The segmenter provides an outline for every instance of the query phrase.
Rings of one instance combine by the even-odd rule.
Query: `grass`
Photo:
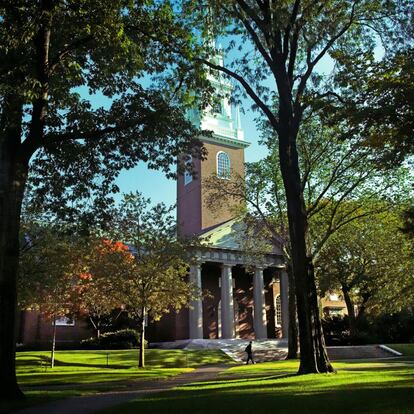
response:
[[[191,370],[196,366],[231,362],[230,358],[219,350],[205,351],[162,350],[150,349],[146,351],[146,369],[138,369],[137,364],[138,350],[82,351],[60,351],[56,352],[55,368],[51,369],[49,365],[49,352],[40,351],[30,352],[18,352],[16,361],[19,385],[27,386],[77,384],[86,384],[167,378]]]
[[[414,344],[388,344],[389,347],[397,351],[402,353],[404,357],[414,357]]]
[[[133,401],[101,412],[107,414],[118,413],[129,414],[136,413],[147,414],[151,413],[164,414],[186,413],[197,414],[206,414],[214,412],[224,412],[230,414],[253,414],[281,413],[322,414],[326,413],[345,414],[359,413],[382,414],[410,414],[414,412],[414,364],[410,358],[399,358],[394,360],[383,360],[359,362],[342,362],[334,363],[337,374],[313,374],[302,376],[295,375],[298,367],[298,361],[282,361],[252,365],[232,367],[225,371],[218,380],[200,385],[192,384],[161,394]],[[414,345],[407,347],[407,353],[414,351]]]
[[[18,352],[16,360],[18,382],[25,392],[26,401],[12,404],[0,403],[0,413],[5,413],[20,408],[37,404],[55,399],[125,388],[138,381],[166,379],[179,374],[193,370],[196,366],[212,364],[229,364],[233,361],[220,350],[162,350],[152,349],[146,350],[146,368],[140,370],[137,366],[138,350],[84,351],[56,351],[55,368],[50,369],[50,352],[43,351],[23,352]]]
[[[198,385],[191,384],[163,393],[134,401],[103,412],[107,413],[142,413],[173,414],[178,413],[205,414],[218,411],[237,414],[298,413],[304,414],[323,413],[347,414],[358,413],[383,414],[406,414],[414,412],[414,344],[391,345],[391,347],[403,353],[403,357],[390,360],[347,362],[334,362],[337,374],[295,376],[299,361],[283,361],[244,366],[232,366],[222,374],[218,380]],[[199,365],[230,363],[229,357],[219,351],[147,350],[147,369],[139,370],[136,366],[136,350],[116,351],[59,351],[56,356],[56,366],[52,371],[47,366],[49,352],[20,352],[17,358],[19,384],[29,388],[27,401],[17,405],[0,405],[0,413],[5,413],[22,406],[33,405],[53,399],[85,394],[125,387],[132,382],[156,378],[166,378],[191,369]],[[42,389],[36,389],[35,385],[41,385]]]

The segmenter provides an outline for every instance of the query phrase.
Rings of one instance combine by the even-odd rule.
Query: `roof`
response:
[[[247,247],[242,245],[242,239],[241,235],[245,232],[246,224],[239,219],[232,219],[209,230],[208,230],[200,235],[201,242],[203,242],[211,248],[239,251],[243,251]],[[268,244],[269,250],[268,254],[282,255],[282,251],[271,244],[272,243],[262,239],[259,241],[258,245],[262,244],[264,245]]]

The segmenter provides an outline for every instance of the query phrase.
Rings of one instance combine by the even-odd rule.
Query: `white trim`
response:
[[[185,171],[184,174],[184,186],[185,186],[193,181],[193,177],[191,173],[187,171]],[[190,164],[192,164],[192,157],[193,156],[189,155],[189,159],[185,161],[186,166]]]
[[[379,345],[380,348],[384,350],[397,356],[403,356],[403,354],[385,345]]]
[[[224,151],[218,151],[216,155],[216,174],[218,178],[223,179],[229,180],[230,179],[231,163],[230,157],[228,153]],[[228,161],[228,176],[221,176],[219,173],[219,157],[222,153],[223,154],[227,157]]]

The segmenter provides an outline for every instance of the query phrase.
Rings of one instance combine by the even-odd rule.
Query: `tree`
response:
[[[330,127],[322,122],[318,113],[316,112],[304,120],[297,139],[299,151],[299,162],[301,173],[301,183],[305,200],[306,214],[309,225],[309,249],[316,264],[319,256],[330,237],[350,222],[372,216],[381,211],[389,209],[390,205],[374,201],[385,200],[396,205],[403,199],[407,200],[409,192],[408,173],[406,168],[384,171],[378,168],[377,157],[368,149],[356,140],[343,141],[340,127]],[[247,204],[249,211],[246,220],[245,209],[240,212],[247,227],[247,232],[242,236],[250,240],[249,251],[264,251],[257,243],[257,226],[261,227],[260,235],[265,235],[264,239],[283,252],[288,269],[291,265],[291,253],[287,222],[287,206],[280,169],[274,167],[279,164],[279,156],[274,144],[274,132],[265,122],[262,126],[262,140],[269,148],[269,155],[259,162],[247,164],[245,177],[234,177],[233,181],[224,182],[214,177],[207,180],[206,184],[210,191],[210,196],[208,201],[211,206],[226,202],[229,197]],[[290,327],[291,325],[289,355],[295,358],[297,351],[296,340],[294,336],[296,311],[294,298],[290,298]],[[256,230],[250,232],[250,227]]]
[[[152,41],[151,36],[163,39],[174,38],[191,44],[191,36],[173,21],[172,6],[167,2],[145,2],[118,0],[59,1],[51,0],[27,1],[4,0],[0,6],[0,236],[0,349],[1,383],[0,398],[11,399],[22,397],[16,381],[15,368],[16,277],[19,259],[19,230],[22,199],[29,180],[35,191],[39,204],[58,213],[59,217],[77,222],[80,214],[82,222],[99,221],[104,224],[109,215],[105,213],[112,202],[111,194],[119,190],[113,182],[121,168],[132,168],[139,160],[148,161],[149,168],[162,168],[167,174],[181,153],[201,155],[201,146],[192,127],[183,117],[183,108],[177,105],[178,94],[170,94],[166,100],[163,93],[153,87],[143,88],[143,74],[158,75],[164,70],[180,70],[185,67],[188,55],[182,48],[180,56]],[[179,86],[195,81],[198,86],[206,85],[202,77],[192,77],[193,71],[187,71]],[[111,106],[95,108],[91,95],[98,94],[111,101]],[[92,203],[94,207],[93,214],[85,213],[85,206]],[[137,33],[134,27],[142,28],[148,34]]]
[[[136,322],[139,328],[140,338],[139,367],[145,367],[144,347],[145,343],[145,326],[148,319],[158,320],[173,309],[177,310],[184,306],[188,305],[191,299],[200,294],[187,280],[189,264],[192,258],[187,241],[180,240],[176,238],[175,217],[171,216],[172,208],[168,208],[163,204],[158,204],[150,208],[150,200],[144,198],[138,193],[132,193],[125,196],[124,200],[120,205],[113,222],[113,240],[106,239],[100,246],[90,268],[93,280],[120,303],[122,303],[126,311]]]
[[[230,47],[238,46],[243,53],[241,57],[236,58],[233,65],[224,66],[207,58],[201,60],[209,68],[235,80],[253,101],[255,106],[264,114],[277,135],[280,168],[286,197],[293,271],[295,282],[300,339],[301,358],[299,373],[330,372],[332,367],[328,359],[324,343],[318,310],[312,253],[307,242],[309,231],[298,156],[297,138],[302,122],[314,95],[318,94],[322,78],[317,72],[317,66],[328,53],[335,59],[334,51],[340,48],[346,53],[374,49],[375,28],[391,36],[396,26],[390,17],[399,12],[394,2],[366,1],[337,1],[321,2],[293,0],[281,2],[236,0],[232,1],[209,1],[210,8],[191,9],[191,13],[198,13],[201,21],[205,21],[207,12],[211,14],[212,33],[232,36]],[[273,105],[276,100],[276,111]]]
[[[60,317],[73,316],[76,310],[73,301],[73,294],[76,288],[80,262],[80,257],[79,253],[82,249],[81,243],[56,232],[44,225],[31,223],[30,231],[25,233],[25,240],[24,251],[20,258],[18,281],[18,289],[19,295],[18,299],[19,307],[26,310],[35,310],[39,312],[54,325],[51,341],[51,368],[54,368],[56,341],[56,320]],[[25,231],[29,230],[24,225]]]
[[[398,211],[388,211],[372,217],[361,219],[348,224],[332,236],[321,253],[317,263],[317,271],[321,295],[330,290],[341,289],[347,307],[351,337],[356,337],[359,331],[358,324],[368,310],[372,312],[395,312],[411,305],[414,291],[413,277],[414,273],[411,250],[408,240],[398,229],[401,224],[401,219]]]
[[[95,280],[93,276],[89,272],[86,271],[79,273],[78,278],[79,278],[73,290],[73,297],[70,299],[78,315],[88,318],[95,331],[97,339],[100,338],[102,328],[106,322],[111,319],[110,316],[113,311],[121,305],[106,287],[99,280]],[[87,267],[87,263],[90,257],[84,259],[84,266]]]
[[[346,125],[346,134],[343,138],[358,136],[365,145],[377,153],[382,165],[392,168],[399,165],[414,152],[413,134],[414,130],[414,107],[412,103],[414,99],[414,52],[411,34],[411,45],[386,54],[385,58],[378,61],[374,56],[365,54],[357,56],[352,56],[352,63],[349,57],[338,52],[338,65],[339,69],[334,78],[335,82],[344,90],[338,100],[323,101],[322,105],[326,114],[331,117],[331,123],[340,122]]]

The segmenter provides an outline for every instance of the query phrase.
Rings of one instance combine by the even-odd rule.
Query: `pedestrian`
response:
[[[247,346],[246,345],[245,352],[247,353],[247,357],[246,364],[248,364],[250,360],[251,361],[253,365],[255,363],[253,359],[252,350],[252,342],[251,340]]]

